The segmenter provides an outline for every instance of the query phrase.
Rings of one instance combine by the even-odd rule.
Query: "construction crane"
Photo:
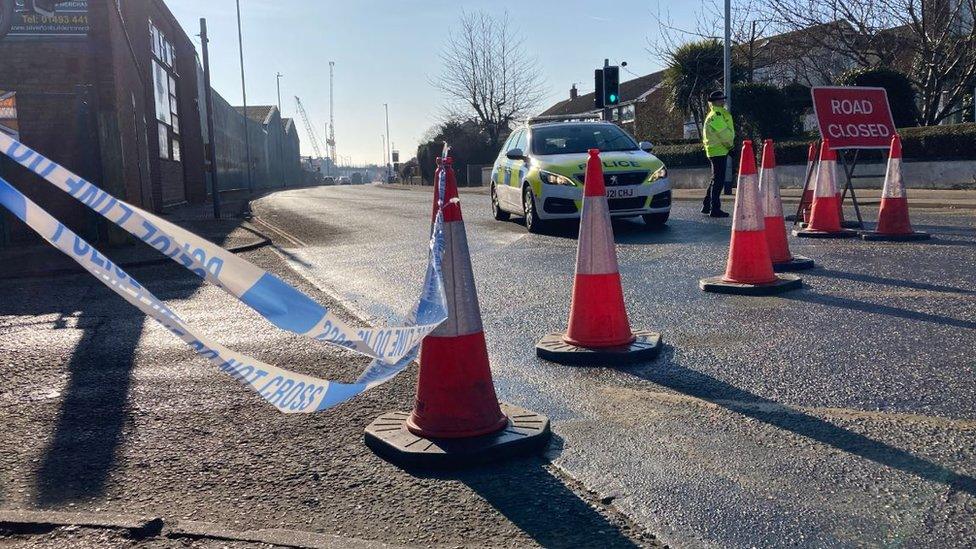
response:
[[[316,157],[322,160],[323,156],[319,142],[306,111],[299,97],[296,96],[295,98],[298,111],[305,125],[307,133]]]
[[[333,166],[337,165],[336,140],[335,142],[334,127],[335,126],[334,119],[334,68],[335,64],[334,60],[329,62],[330,72],[330,115],[329,130],[327,138],[328,154]]]

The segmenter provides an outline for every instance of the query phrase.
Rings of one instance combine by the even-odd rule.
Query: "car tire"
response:
[[[536,207],[533,192],[529,186],[525,186],[523,190],[523,205],[526,229],[533,234],[539,234],[543,232],[545,227],[545,222],[539,218]]]
[[[642,215],[646,228],[651,229],[656,229],[665,226],[670,216],[670,212],[664,212],[662,213],[654,213]]]
[[[501,209],[497,194],[496,186],[493,182],[490,188],[490,192],[492,212],[494,219],[500,221],[506,221],[510,219],[510,213]]]

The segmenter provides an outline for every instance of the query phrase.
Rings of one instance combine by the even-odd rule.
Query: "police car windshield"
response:
[[[638,150],[638,145],[632,138],[616,126],[611,124],[554,124],[556,125],[534,127],[531,131],[532,147],[532,152],[537,155],[548,155],[585,153],[590,149],[598,148],[601,152]]]

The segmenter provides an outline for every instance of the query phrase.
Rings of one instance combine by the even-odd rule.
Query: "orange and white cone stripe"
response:
[[[885,181],[883,188],[878,223],[875,231],[862,233],[862,237],[866,240],[922,240],[930,237],[927,233],[914,231],[910,221],[907,195],[902,172],[902,150],[900,137],[896,134],[892,140]]]
[[[776,276],[773,270],[765,235],[765,215],[762,201],[759,191],[759,184],[751,141],[744,142],[740,164],[740,171],[732,224],[732,236],[727,267],[723,280],[727,282],[750,284],[765,284],[775,282]]]
[[[568,329],[564,339],[567,343],[583,347],[613,347],[627,345],[634,341],[635,337],[630,328],[623,297],[609,210],[598,150],[592,148],[587,165],[571,311]]]
[[[814,195],[814,200],[808,225],[806,229],[794,231],[794,235],[804,237],[812,237],[831,238],[853,236],[857,233],[842,229],[841,206],[841,197],[838,191],[837,158],[837,153],[831,148],[829,139],[824,139],[821,146],[821,154],[817,172]]]
[[[776,163],[774,142],[768,139],[764,143],[760,173],[759,189],[763,201],[765,234],[773,267],[776,272],[801,270],[814,267],[814,262],[808,258],[795,256],[790,252],[777,173],[778,169]]]
[[[442,268],[448,318],[422,341],[420,355],[420,365],[415,406],[406,423],[407,428],[416,435],[431,438],[456,438],[473,437],[498,431],[509,422],[502,412],[494,389],[466,235],[451,159],[446,157],[441,167],[441,175],[446,179],[443,197],[438,197],[435,186],[435,202],[442,198],[444,248]]]

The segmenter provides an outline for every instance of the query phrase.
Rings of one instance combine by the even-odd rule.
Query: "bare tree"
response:
[[[791,32],[795,38],[794,50],[820,53],[801,57],[808,69],[826,57],[845,59],[850,66],[861,67],[885,66],[903,71],[918,91],[921,123],[925,125],[936,124],[960,112],[964,107],[964,99],[976,83],[976,27],[973,22],[976,0],[763,0],[758,10],[782,32]]]
[[[662,62],[667,63],[678,49],[689,42],[704,40],[713,40],[724,41],[724,3],[717,0],[707,0],[695,11],[695,23],[693,27],[679,27],[673,21],[669,10],[662,10],[660,3],[651,15],[656,24],[657,30],[653,36],[648,37],[648,52]],[[731,4],[731,34],[734,58],[745,71],[745,80],[752,82],[761,52],[759,44],[767,32],[771,22],[762,18],[755,8],[755,2],[747,0],[733,0]]]
[[[536,60],[524,52],[522,36],[511,27],[508,16],[496,17],[484,12],[462,13],[457,26],[451,31],[449,40],[440,56],[443,68],[441,74],[432,80],[432,84],[445,93],[449,101],[448,118],[474,120],[486,133],[493,148],[500,147],[500,136],[509,129],[513,122],[526,118],[540,103],[544,96],[541,71]]]

